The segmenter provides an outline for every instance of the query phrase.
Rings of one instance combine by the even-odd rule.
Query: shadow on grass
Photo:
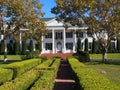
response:
[[[99,64],[103,64],[116,65],[120,65],[120,60],[107,60],[106,62],[102,62],[102,60],[92,60],[91,59],[90,64],[95,65]],[[89,63],[90,62],[86,63],[89,64]]]

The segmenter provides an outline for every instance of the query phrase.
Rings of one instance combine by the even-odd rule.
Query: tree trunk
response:
[[[107,60],[107,51],[105,50],[102,54],[102,62],[106,62]]]
[[[4,62],[8,61],[7,60],[7,43],[5,38],[4,41],[4,47],[5,45],[4,52]]]

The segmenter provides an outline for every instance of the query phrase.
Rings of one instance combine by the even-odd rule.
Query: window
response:
[[[92,49],[92,43],[89,43],[89,49]]]
[[[83,32],[77,32],[79,33],[75,33],[77,34],[77,38],[80,38],[78,37],[83,38]]]
[[[63,37],[62,32],[56,32],[56,39],[62,39],[63,38],[62,35]]]
[[[46,35],[45,34],[45,38],[52,38],[52,33],[53,32],[49,33]]]
[[[92,34],[89,32],[87,32],[87,36],[90,37],[92,37]]]
[[[111,46],[114,51],[115,48],[115,42],[111,42]]]
[[[66,38],[73,38],[73,33],[71,32],[66,32]]]
[[[48,50],[52,50],[52,43],[46,43],[45,45],[45,49]]]
[[[73,43],[69,42],[71,43],[66,43],[66,49],[69,50],[67,49],[73,50]]]

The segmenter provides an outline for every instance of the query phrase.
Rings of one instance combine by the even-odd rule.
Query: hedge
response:
[[[31,85],[39,78],[39,72],[36,70],[32,70],[24,74],[19,77],[15,78],[13,81],[9,82],[7,82],[1,86],[0,85],[0,90],[27,90],[30,86]]]
[[[69,58],[68,59],[68,60],[73,71],[74,71],[76,78],[77,81],[76,82],[81,86],[80,89],[87,90],[120,90],[120,88],[113,83],[111,82],[106,78],[102,75],[98,73],[94,70],[91,68],[86,67],[83,63],[79,62],[76,58],[71,57]]]
[[[25,72],[29,70],[37,65],[41,63],[41,59],[39,58],[34,59],[36,58],[32,59],[30,59],[25,61],[13,63],[8,65],[5,67],[3,68],[12,69],[14,74],[13,73],[13,78],[17,78],[15,77],[19,76]]]
[[[0,84],[2,84],[7,81],[11,80],[13,75],[13,71],[11,70],[0,68]],[[1,90],[1,89],[0,88],[0,90]]]
[[[60,59],[55,59],[47,61],[46,62],[46,66],[44,62],[44,68],[43,70],[43,65],[39,65],[39,70],[38,68],[37,66],[37,70],[38,70],[42,71],[43,73],[43,74],[33,86],[31,89],[32,90],[53,90],[55,80],[58,68],[60,63]],[[52,61],[52,63],[50,66],[50,62]]]

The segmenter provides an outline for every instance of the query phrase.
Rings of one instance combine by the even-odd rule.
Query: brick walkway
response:
[[[77,90],[76,87],[76,83],[75,82],[72,78],[72,72],[69,65],[67,60],[61,60],[61,62],[60,66],[58,70],[57,77],[55,81],[55,86],[53,90]]]

